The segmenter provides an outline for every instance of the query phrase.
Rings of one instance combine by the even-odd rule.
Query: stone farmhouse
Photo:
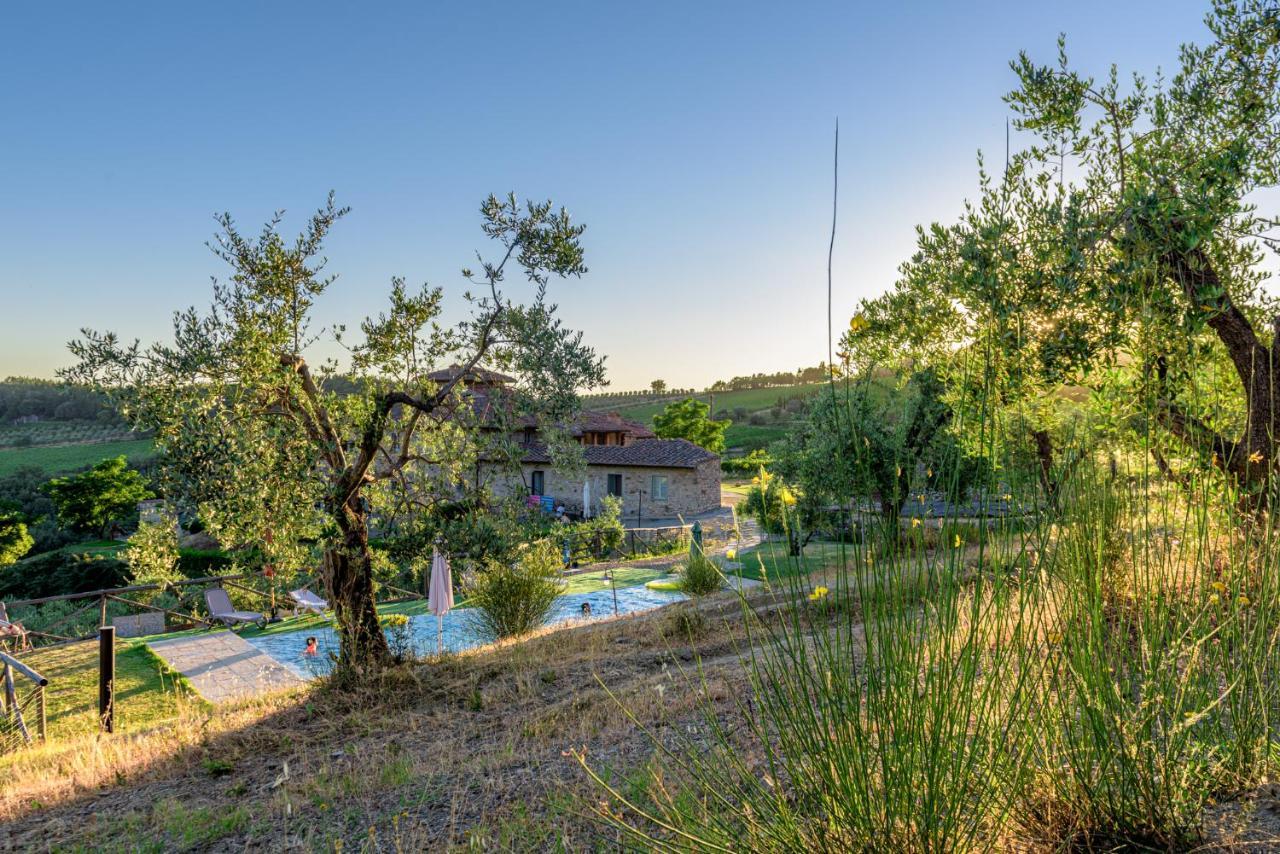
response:
[[[641,424],[624,419],[617,413],[584,411],[570,430],[570,435],[583,446],[591,507],[585,509],[593,516],[599,511],[603,497],[610,494],[622,500],[622,516],[627,521],[695,515],[721,507],[721,478],[720,457],[684,439],[660,439]],[[550,498],[554,506],[563,506],[571,513],[583,513],[583,476],[565,477],[553,467],[547,449],[539,440],[536,425],[526,422],[516,437],[524,449],[520,474],[495,468],[486,471],[488,486],[498,495],[522,494]],[[488,407],[514,379],[492,371],[474,368],[461,379],[475,408]],[[429,375],[434,382],[444,383],[456,377],[459,368],[446,368]]]

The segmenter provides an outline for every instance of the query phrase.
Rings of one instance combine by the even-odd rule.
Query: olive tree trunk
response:
[[[356,497],[334,514],[342,537],[324,553],[325,581],[340,635],[340,655],[337,668],[340,673],[356,676],[380,669],[392,661],[390,650],[379,623],[375,603],[372,560],[369,544],[367,516]]]

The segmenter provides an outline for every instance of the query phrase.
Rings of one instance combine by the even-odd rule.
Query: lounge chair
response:
[[[22,624],[10,621],[5,604],[0,601],[0,642],[12,639],[16,642],[18,652],[31,646],[26,631]]]
[[[265,624],[265,618],[261,613],[241,611],[234,609],[225,590],[219,587],[212,587],[205,590],[204,594],[207,607],[212,618],[230,627],[240,623],[246,623]]]
[[[298,590],[290,591],[289,595],[293,600],[298,608],[305,609],[321,616],[329,607],[329,603],[324,599],[315,593],[304,588]]]

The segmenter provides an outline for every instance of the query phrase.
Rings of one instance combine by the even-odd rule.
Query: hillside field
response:
[[[692,395],[697,399],[712,406],[713,413],[725,410],[731,413],[734,409],[742,408],[751,413],[769,410],[780,399],[813,394],[827,387],[826,383],[809,384],[716,392],[702,392]],[[689,395],[669,395],[605,396],[585,398],[584,404],[587,409],[615,411],[626,418],[652,426],[654,417],[668,405]],[[762,448],[786,435],[790,427],[790,419],[761,425],[752,425],[744,421],[735,421],[726,433],[726,443],[728,448],[739,448],[745,451]]]
[[[102,460],[125,454],[131,463],[136,464],[146,461],[154,454],[153,442],[149,439],[119,441],[0,449],[0,476],[7,475],[24,466],[37,466],[50,476],[91,466]]]

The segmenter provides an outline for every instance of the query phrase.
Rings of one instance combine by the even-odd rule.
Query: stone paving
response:
[[[274,659],[251,645],[230,630],[150,642],[148,646],[174,669],[181,673],[206,700],[218,704],[247,698],[304,684],[302,680]]]

